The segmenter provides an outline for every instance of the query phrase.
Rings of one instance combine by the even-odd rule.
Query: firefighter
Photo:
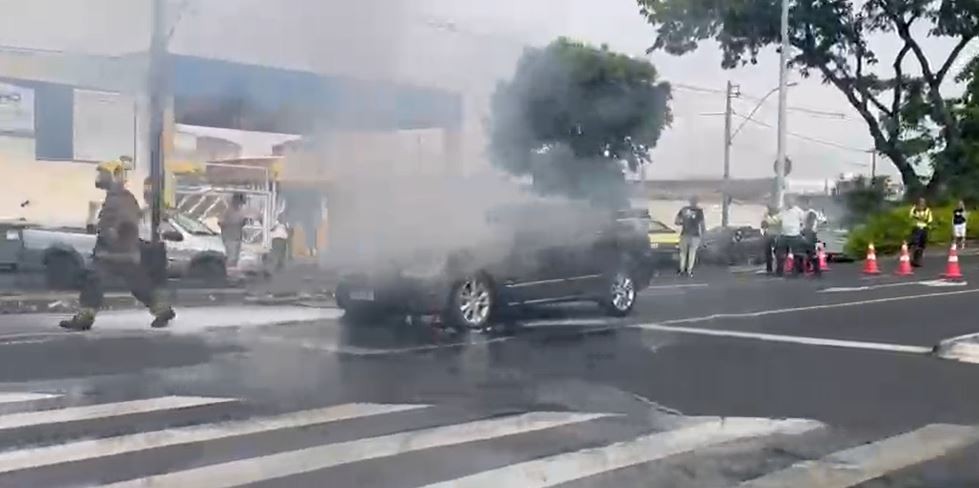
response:
[[[120,161],[101,163],[97,168],[96,187],[106,191],[106,196],[98,215],[96,227],[96,243],[93,252],[92,266],[83,273],[79,300],[81,308],[71,319],[62,321],[59,326],[66,329],[80,331],[88,330],[93,326],[97,312],[103,305],[105,280],[111,276],[119,276],[133,295],[150,310],[154,317],[151,326],[155,328],[166,327],[176,314],[166,300],[151,275],[141,262],[142,246],[139,237],[141,213],[137,200],[125,187],[125,167]]]

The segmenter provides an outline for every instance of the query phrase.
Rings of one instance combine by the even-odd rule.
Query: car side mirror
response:
[[[164,240],[174,242],[181,242],[184,240],[184,236],[178,231],[174,230],[167,230],[169,231],[164,231],[161,235]]]

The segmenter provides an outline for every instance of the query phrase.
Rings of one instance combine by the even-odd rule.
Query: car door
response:
[[[534,230],[524,229],[515,232],[512,245],[500,266],[500,283],[504,301],[511,305],[544,302],[554,298],[559,291],[557,279],[558,275],[555,271],[558,257],[554,250],[543,245],[541,235]]]

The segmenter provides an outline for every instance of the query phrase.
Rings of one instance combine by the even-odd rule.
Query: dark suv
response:
[[[350,316],[364,318],[387,314],[440,315],[446,325],[460,329],[480,329],[488,326],[499,312],[528,305],[572,301],[595,301],[613,316],[625,316],[632,311],[639,291],[648,286],[651,276],[651,250],[643,223],[626,214],[579,208],[571,215],[564,205],[521,205],[497,209],[488,215],[487,223],[491,236],[471,245],[446,251],[413,253],[400,259],[382,260],[387,263],[343,274],[336,291],[337,303]]]

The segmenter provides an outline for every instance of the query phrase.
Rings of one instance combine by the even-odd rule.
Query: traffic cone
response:
[[[877,264],[876,254],[873,242],[868,245],[867,255],[863,271],[863,274],[870,275],[877,275],[881,274]]]
[[[962,280],[963,278],[959,264],[956,245],[953,243],[950,248],[947,264],[946,272],[941,277],[946,280],[955,281]]]
[[[828,261],[823,244],[819,243],[817,247],[817,255],[819,266],[820,271],[828,271],[829,269]]]
[[[790,249],[785,259],[784,272],[786,273],[790,273],[794,271],[794,257],[793,253]]]
[[[899,265],[897,270],[895,274],[899,276],[912,276],[913,274],[907,243],[906,242],[902,244],[899,260]]]

